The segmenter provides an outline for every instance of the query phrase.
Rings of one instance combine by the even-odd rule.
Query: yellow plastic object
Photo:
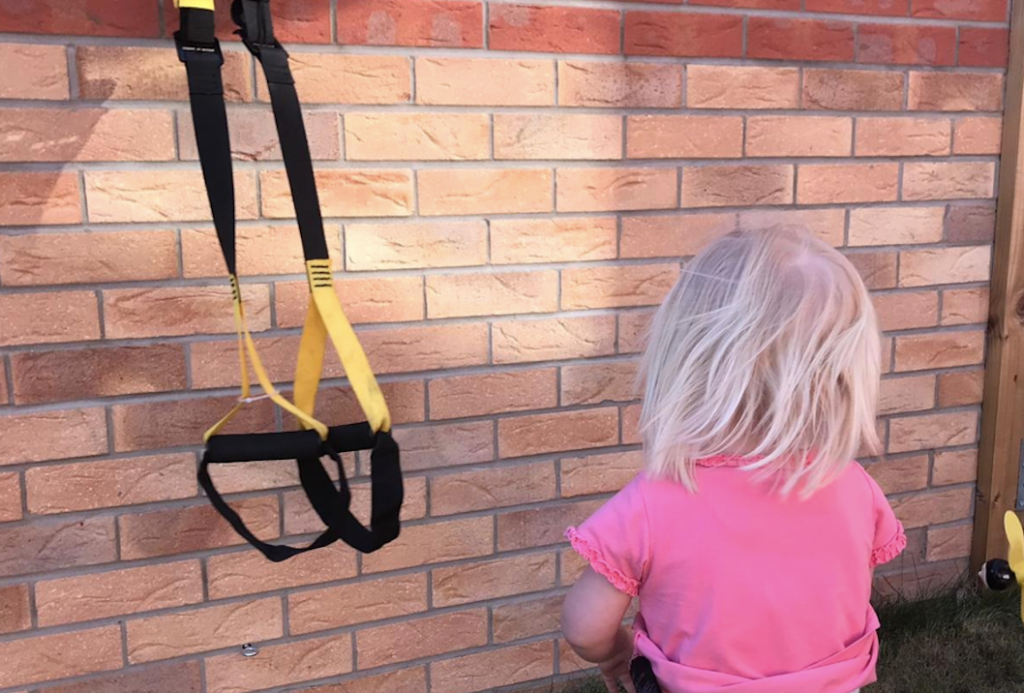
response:
[[[1024,529],[1019,518],[1015,512],[1007,511],[1004,516],[1004,526],[1009,544],[1009,550],[1008,563],[1022,589],[1021,617],[1024,622]]]
[[[203,9],[211,11],[215,11],[215,0],[174,0],[175,7],[181,9]]]

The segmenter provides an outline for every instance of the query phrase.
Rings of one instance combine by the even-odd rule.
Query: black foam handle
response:
[[[230,463],[281,460],[293,460],[301,458],[319,458],[323,453],[322,441],[314,430],[293,432],[233,435],[218,435],[210,438],[206,446],[206,457],[212,463]]]

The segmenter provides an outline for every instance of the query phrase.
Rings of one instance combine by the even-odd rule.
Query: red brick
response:
[[[743,118],[737,117],[677,116],[646,115],[642,116],[628,116],[627,121],[627,157],[637,159],[660,158],[681,158],[688,159],[711,158],[740,158],[743,150]]]
[[[889,458],[867,465],[866,469],[886,494],[893,494],[920,490],[928,487],[929,469],[929,460],[927,454],[904,458]]]
[[[564,542],[564,532],[567,527],[582,522],[602,505],[603,501],[584,501],[545,506],[540,508],[498,514],[498,551],[508,551],[532,548]]]
[[[904,252],[900,253],[900,285],[905,287],[976,282],[983,282],[989,280],[991,263],[991,248],[987,246],[966,246],[962,247],[926,249]]]
[[[908,109],[914,111],[999,111],[1002,107],[1003,75],[995,73],[945,72],[917,72],[911,71],[910,76]]]
[[[644,462],[643,451],[630,451],[561,459],[561,493],[563,497],[570,497],[617,492],[636,476],[642,469]]]
[[[988,288],[978,288],[974,289],[954,289],[943,291],[942,325],[977,324],[985,323],[988,317],[990,300]]]
[[[283,635],[282,608],[280,598],[260,600],[205,607],[159,616],[130,620],[126,624],[128,661],[133,664],[158,660],[254,642],[279,638]]]
[[[755,110],[766,109],[798,109],[800,96],[800,71],[796,68],[777,68],[746,66],[704,65],[688,65],[686,103],[691,108],[722,108]]]
[[[554,671],[554,654],[549,641],[535,643],[500,649],[492,649],[488,651],[433,663],[431,667],[431,682],[447,693],[468,693],[472,691],[490,690],[498,686],[520,683],[552,676]]]
[[[983,362],[985,342],[984,333],[980,332],[949,332],[901,337],[896,340],[896,370],[907,371],[954,367],[979,364]]]
[[[906,16],[909,12],[909,0],[806,0],[805,9],[809,12],[895,16]]]
[[[16,521],[23,517],[22,500],[22,487],[19,474],[15,472],[0,473],[0,523]],[[3,620],[0,616],[0,632],[3,632],[2,627]]]
[[[736,214],[688,214],[683,215],[625,217],[622,221],[621,246],[620,250],[622,258],[685,257],[694,255],[715,239],[733,230],[737,224]]]
[[[696,5],[708,5],[712,6],[760,9],[788,11],[797,11],[801,8],[798,0],[694,0],[689,4]]]
[[[906,200],[957,199],[989,198],[994,197],[995,179],[995,164],[983,162],[952,162],[930,163],[909,162],[904,165],[902,197]]]
[[[691,14],[648,12],[626,12],[624,52],[628,55],[644,55],[694,57],[739,58],[743,52],[743,17],[735,15]]]
[[[67,51],[64,45],[41,45],[8,43],[0,47],[0,61],[6,68],[0,80],[0,99],[66,100],[69,98],[69,85]]]
[[[577,7],[543,6],[532,6],[500,3],[489,7],[488,47],[492,50],[597,54],[618,54],[620,47],[620,12],[616,10],[602,10]]]
[[[558,103],[563,106],[607,108],[677,108],[682,105],[682,67],[677,65],[641,63],[607,63],[576,61],[560,61],[558,67]]]
[[[562,271],[561,306],[562,310],[577,310],[591,308],[632,307],[643,305],[658,305],[675,284],[680,272],[678,264],[660,264],[567,268]]]
[[[96,461],[33,468],[26,471],[25,479],[28,510],[33,513],[46,514],[124,506],[196,496],[196,459],[190,452],[181,454]]]
[[[890,501],[898,519],[909,529],[939,523],[948,522],[965,518],[969,515],[974,495],[973,489],[964,489],[924,492],[903,497]]]
[[[495,468],[489,467],[485,469],[434,476],[431,480],[431,514],[441,516],[544,501],[554,499],[556,494],[556,475],[553,463],[543,462],[534,464]]]
[[[290,54],[290,65],[301,102],[307,104],[321,103],[332,104],[387,104],[408,103],[411,97],[411,80],[410,59],[401,56],[347,55],[331,53],[299,52]],[[260,70],[257,87],[260,100],[267,101],[269,97],[264,78]]]
[[[177,287],[109,290],[104,293],[104,312],[105,336],[109,339],[117,339],[202,334],[226,334],[236,332],[232,306],[232,292],[230,286],[189,286]],[[248,285],[241,287],[249,329],[257,333],[268,328],[270,323],[269,290],[268,285]]]
[[[555,65],[551,60],[511,60],[431,58],[422,57],[416,59],[416,103],[427,105],[520,106],[550,106],[555,104]]]
[[[994,237],[995,225],[995,208],[990,204],[953,203],[949,205],[947,216],[947,239],[952,242],[959,243],[991,243]]]
[[[482,221],[459,222],[420,222],[405,224],[350,224],[345,226],[345,267],[350,271],[472,266],[485,264],[487,260],[487,227]]]
[[[501,321],[493,324],[493,341],[494,363],[499,364],[607,356],[615,353],[615,316],[601,316],[558,318],[539,320]]]
[[[547,169],[480,169],[442,170],[435,169],[417,171],[419,210],[423,216],[527,213],[553,211],[553,197],[552,172]]]
[[[580,169],[562,168],[557,171],[557,209],[561,212],[668,209],[676,206],[678,183],[678,175],[675,168],[588,168]]]
[[[697,167],[684,169],[682,184],[682,207],[687,208],[749,206],[792,204],[793,200],[793,187],[794,167],[790,165],[739,165]]]
[[[955,120],[955,128],[953,150],[954,154],[998,155],[1001,150],[1002,120],[997,117],[968,117]]]
[[[90,221],[94,223],[125,223],[186,221],[208,221],[212,217],[202,177],[198,171],[172,170],[146,170],[142,171],[86,171],[85,176],[85,189]],[[234,175],[237,211],[239,219],[254,219],[257,215],[255,178],[246,172],[236,171]]]
[[[447,607],[555,588],[556,553],[542,554],[533,554],[511,558],[465,564],[450,568],[438,568],[433,571],[433,603],[435,607]]]
[[[445,275],[433,275],[426,277],[427,318],[432,319],[459,317],[554,312],[558,307],[559,282],[557,271],[538,271]]]
[[[85,0],[43,0],[29,4],[7,3],[0,7],[0,25],[5,32],[47,34],[62,34],[143,38],[157,38],[160,32],[158,6],[154,3],[140,6],[131,0],[108,0],[104,2]]]
[[[359,653],[360,668],[370,668],[443,654],[485,645],[487,641],[487,612],[483,609],[469,611],[449,613],[361,630],[356,633],[356,648]]]
[[[411,215],[413,207],[413,184],[411,171],[399,170],[374,169],[370,170],[321,170],[315,175],[323,214],[328,217],[402,217]],[[269,218],[293,218],[295,214],[289,185],[284,171],[276,170],[261,172],[262,214]]]
[[[950,1],[936,0],[913,0],[911,8],[911,17],[924,18],[961,19],[974,21],[1007,22],[1008,0],[954,0]]]
[[[747,34],[747,57],[760,59],[852,62],[854,57],[854,36],[853,25],[847,22],[800,19],[779,19],[753,16],[748,19]]]
[[[615,217],[572,217],[549,219],[494,219],[490,221],[490,259],[492,264],[526,264],[614,259],[617,254],[617,226]]]
[[[928,528],[928,534],[927,561],[937,561],[969,556],[971,548],[973,527],[969,524],[952,527],[934,528]]]
[[[11,585],[0,589],[0,634],[7,634],[31,629],[31,612],[29,586],[25,585]]]
[[[558,631],[560,627],[559,620],[563,599],[561,594],[518,601],[492,607],[494,642],[504,643]]]
[[[267,646],[260,649],[259,657],[252,659],[238,657],[237,653],[225,654],[205,659],[207,693],[246,693],[274,686],[293,684],[298,682],[331,677],[351,672],[354,666],[351,634],[344,633],[316,639],[309,639]]]
[[[248,161],[281,161],[282,155],[278,135],[272,113],[268,110],[232,110],[228,111],[229,130],[233,157],[237,160]],[[308,111],[303,113],[303,119],[311,154],[312,160],[339,160],[341,153],[341,141],[339,133],[337,112]],[[181,160],[198,160],[198,152],[191,116],[179,110],[178,117],[179,147]]]
[[[1009,41],[1009,31],[1005,29],[996,29],[961,26],[959,30],[959,65],[970,67],[1006,67],[1008,63]]]
[[[399,277],[376,278],[360,277],[342,279],[335,282],[335,289],[347,318],[354,324],[414,321],[424,319],[423,280],[420,276],[403,276]],[[309,298],[308,282],[278,283],[275,288],[277,323],[279,327],[300,327],[304,324]]]
[[[69,521],[39,521],[8,526],[0,534],[0,549],[5,557],[0,566],[0,577],[49,572],[60,569],[109,563],[117,560],[117,554],[114,521],[113,517],[94,517]]]
[[[112,411],[115,449],[120,452],[197,445],[201,442],[203,433],[230,410],[237,401],[235,396],[160,402],[116,405]],[[274,427],[274,411],[268,400],[246,405],[226,428],[224,432],[266,432]]]
[[[880,163],[876,164],[840,164],[802,165],[799,170],[797,188],[797,203],[802,204],[812,204],[896,201],[898,190],[899,165],[895,163]]]
[[[483,8],[480,2],[453,0],[433,1],[425,3],[413,0],[386,0],[382,2],[359,0],[340,4],[337,8],[337,43],[349,45],[385,45],[466,48],[483,48]]]
[[[290,627],[291,634],[296,635],[337,628],[425,612],[427,608],[427,582],[425,573],[361,582],[291,593],[288,598]]]
[[[8,346],[96,340],[100,338],[99,316],[96,295],[91,291],[69,291],[63,292],[6,294],[0,297],[0,346]]]
[[[362,570],[364,574],[374,573],[490,555],[493,551],[493,518],[489,516],[405,527],[398,538],[373,554],[364,555]]]
[[[273,9],[275,35],[282,43],[331,43],[330,5],[329,0],[298,0]],[[216,8],[216,27],[218,37],[222,40],[238,41],[233,33],[237,27],[231,18],[230,5],[218,4]],[[169,36],[179,28],[178,13],[172,0],[163,0],[166,34]]]
[[[395,437],[401,447],[403,468],[408,471],[439,468],[455,465],[489,462],[494,459],[493,423],[489,421],[443,424],[424,427],[396,429]]]
[[[390,161],[415,160],[477,160],[490,158],[490,122],[487,114],[379,113],[350,113],[345,116],[345,150],[347,160]]]
[[[83,220],[77,173],[0,172],[0,226],[27,226],[57,224],[77,224]]]
[[[558,398],[556,370],[552,368],[532,370],[523,370],[456,376],[430,380],[428,386],[430,413],[431,419],[446,419],[488,415],[533,409],[545,409],[557,406]]]
[[[610,446],[618,443],[618,411],[612,407],[579,411],[542,414],[501,419],[498,423],[498,435],[499,457],[508,458]]]
[[[849,229],[849,246],[877,246],[934,243],[942,241],[945,210],[941,207],[865,207],[851,210]]]
[[[622,116],[581,114],[495,114],[494,119],[494,158],[502,160],[552,160],[613,160],[622,158]]]
[[[32,637],[0,643],[0,659],[5,662],[4,670],[0,672],[0,686],[7,687],[85,675],[120,668],[122,664],[120,629],[116,624],[92,629]]]
[[[561,401],[563,405],[576,405],[599,404],[606,402],[629,401],[636,399],[639,394],[637,387],[637,365],[635,361],[614,361],[568,366],[563,366],[561,370]]]
[[[379,374],[438,370],[484,364],[488,362],[488,329],[485,323],[461,324],[363,331],[359,335],[375,372]]]
[[[923,291],[921,292],[910,292],[875,294],[873,298],[881,329],[887,331],[913,329],[936,326],[938,322],[938,293],[934,291]]]
[[[899,72],[859,70],[818,69],[805,69],[803,79],[803,108],[811,110],[867,111],[898,111],[902,109],[905,75]]]
[[[890,425],[889,451],[894,453],[970,444],[977,440],[977,432],[978,416],[976,412],[935,413],[934,414],[892,419]]]
[[[0,162],[136,161],[167,161],[175,159],[173,115],[168,111],[87,109],[66,110],[17,108],[0,110],[0,137],[4,137],[5,147],[0,153]]]
[[[939,374],[939,407],[949,407],[982,404],[985,374],[983,370],[979,369]]]
[[[978,453],[976,449],[959,451],[945,451],[935,453],[932,475],[932,485],[944,485],[971,482],[977,478]]]
[[[202,687],[199,660],[157,664],[140,668],[135,668],[47,688],[47,693],[201,693]]]
[[[912,26],[908,25],[860,24],[857,30],[858,49],[857,54],[858,63],[932,65],[953,65],[955,61],[957,36],[955,28],[925,25]]]
[[[0,418],[0,438],[5,442],[0,451],[0,465],[6,465],[90,456],[106,453],[108,448],[104,410],[97,408],[91,408],[23,414],[13,413]]]
[[[745,155],[752,157],[819,157],[850,156],[852,152],[853,123],[851,118],[826,117],[755,116],[747,118]]]
[[[880,415],[921,411],[934,408],[935,404],[936,382],[935,376],[931,375],[883,379],[881,389],[879,408]],[[926,485],[927,475],[925,473],[925,482],[922,486]],[[897,492],[891,489],[889,493]]]
[[[857,131],[856,152],[857,156],[948,156],[950,152],[951,124],[948,119],[891,117],[893,118],[857,118]]]

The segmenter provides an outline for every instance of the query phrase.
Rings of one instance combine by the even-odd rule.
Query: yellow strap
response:
[[[203,9],[211,11],[215,11],[214,0],[174,0],[175,7],[181,9]]]
[[[327,332],[314,301],[310,298],[299,348],[294,385],[294,400],[297,407],[309,414],[314,413],[318,386],[322,371],[325,354]]]

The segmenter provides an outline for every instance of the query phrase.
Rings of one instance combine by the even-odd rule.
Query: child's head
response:
[[[872,302],[856,270],[840,253],[803,230],[788,228],[735,231],[713,242],[689,263],[654,318],[642,370],[647,383],[641,424],[652,474],[675,479],[694,490],[694,460],[726,453],[760,458],[748,466],[782,480],[784,493],[798,487],[807,494],[832,480],[863,447],[877,446],[875,423],[880,367],[880,339]]]

